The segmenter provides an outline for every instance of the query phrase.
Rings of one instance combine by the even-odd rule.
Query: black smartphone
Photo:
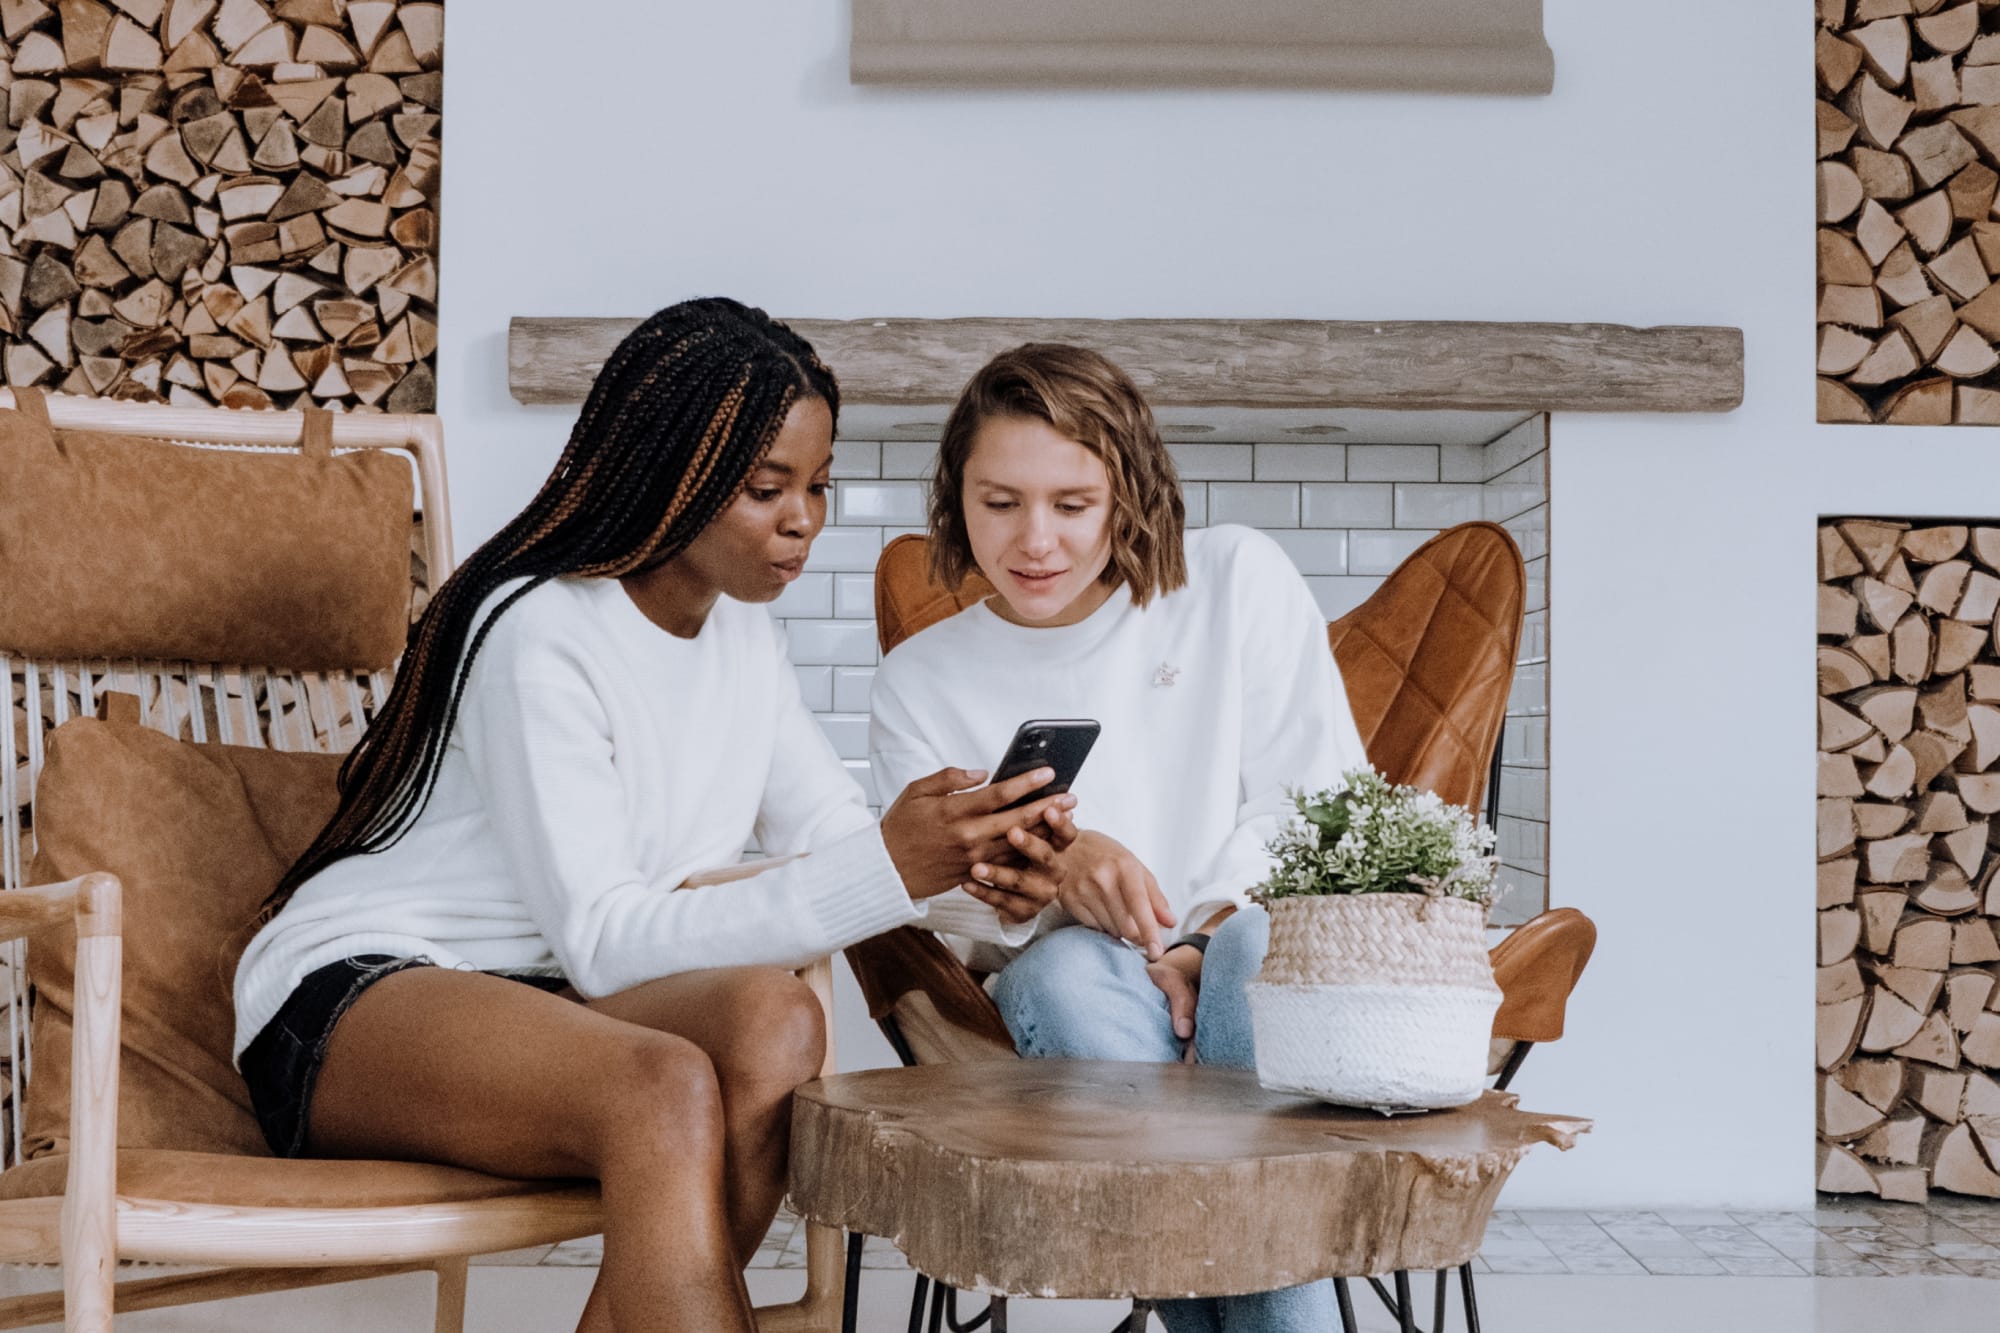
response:
[[[1068,792],[1101,730],[1098,722],[1085,719],[1028,720],[1019,726],[991,781],[998,783],[1045,765],[1056,773],[1051,782],[1005,807],[1012,809],[1049,796]]]

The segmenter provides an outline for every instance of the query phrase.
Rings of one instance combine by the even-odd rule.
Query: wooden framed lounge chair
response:
[[[1368,757],[1391,781],[1426,787],[1454,804],[1497,814],[1498,747],[1519,646],[1525,591],[1524,564],[1509,534],[1495,523],[1473,522],[1446,529],[1411,554],[1364,604],[1327,626],[1329,646],[1335,656]],[[904,926],[845,951],[873,1016],[905,1065],[1015,1057],[1016,1051],[998,1010],[979,983],[933,933]],[[1561,1037],[1566,1003],[1594,947],[1595,927],[1581,912],[1567,908],[1546,912],[1515,930],[1491,952],[1502,995],[1489,1057],[1489,1075],[1506,1088],[1532,1045]],[[885,546],[876,571],[876,622],[882,651],[994,592],[976,571],[954,590],[930,582],[926,538],[905,534]],[[1468,1310],[1475,1301],[1470,1265],[1460,1272]],[[958,1328],[954,1293],[946,1291],[945,1314]],[[1379,1280],[1370,1279],[1393,1311],[1396,1303]],[[1126,1327],[1144,1327],[1142,1307]],[[1446,1275],[1437,1278],[1441,1313]]]
[[[441,430],[436,417],[171,408],[0,392],[0,670],[10,683],[12,716],[0,732],[0,999],[6,1009],[0,1145],[0,1263],[63,1265],[63,1292],[0,1300],[0,1329],[60,1321],[71,1331],[109,1329],[113,1313],[412,1271],[436,1272],[440,1333],[462,1328],[468,1256],[573,1239],[602,1229],[595,1182],[510,1180],[417,1163],[283,1160],[269,1156],[230,1061],[231,975],[259,901],[334,808],[337,764],[385,699],[414,604],[453,567]],[[810,1231],[806,1298],[758,1312],[765,1333],[835,1327],[840,1311],[838,1236]],[[197,1274],[115,1281],[124,1260],[199,1266]],[[823,960],[806,974],[828,1009],[831,1068],[830,966]]]

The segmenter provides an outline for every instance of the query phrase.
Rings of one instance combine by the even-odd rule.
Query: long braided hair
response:
[[[473,553],[439,589],[415,625],[389,698],[341,769],[338,812],[263,903],[262,921],[276,914],[302,883],[337,860],[390,847],[413,824],[429,800],[474,659],[497,618],[530,590],[557,576],[616,577],[680,553],[737,495],[746,477],[771,446],[794,402],[817,397],[838,417],[837,382],[807,341],[762,311],[722,297],[682,302],[653,315],[626,337],[605,362],[554,471],[527,508]],[[474,631],[476,612],[501,584],[525,576],[528,582],[504,599]]]

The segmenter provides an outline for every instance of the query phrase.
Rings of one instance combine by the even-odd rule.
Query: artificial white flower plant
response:
[[[1448,804],[1435,794],[1412,786],[1392,784],[1370,766],[1346,771],[1339,786],[1315,793],[1290,792],[1297,811],[1267,846],[1278,860],[1270,876],[1253,893],[1262,902],[1291,896],[1404,892],[1465,899],[1490,907],[1499,895],[1494,832],[1462,807]]]

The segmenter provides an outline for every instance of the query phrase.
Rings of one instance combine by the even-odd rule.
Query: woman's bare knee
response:
[[[739,1000],[739,1019],[728,1049],[720,1060],[725,1078],[750,1080],[788,1090],[818,1075],[826,1053],[825,1014],[812,988],[793,974],[776,968],[746,969]]]
[[[664,1146],[685,1159],[712,1153],[720,1157],[724,1140],[723,1100],[716,1070],[706,1054],[686,1039],[635,1027],[599,1065],[602,1077],[586,1098],[589,1136],[600,1164],[610,1156]]]
[[[826,1051],[825,1016],[811,987],[783,968],[750,966],[675,975],[590,1002],[592,1010],[629,1024],[682,1037],[707,1053],[732,1102],[751,1104],[781,1096],[818,1073]]]

